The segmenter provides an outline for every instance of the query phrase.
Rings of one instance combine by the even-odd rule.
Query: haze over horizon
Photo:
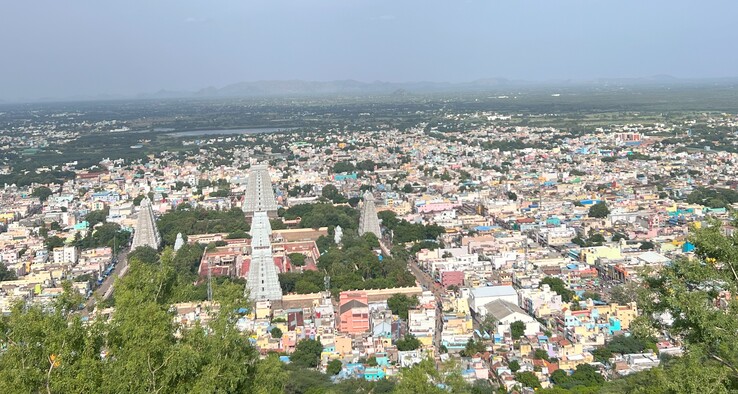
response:
[[[0,16],[0,34],[4,55],[0,67],[0,100],[12,100],[57,97],[112,95],[134,95],[162,90],[193,91],[246,81],[275,80],[339,81],[344,80],[403,82],[426,81],[456,83],[488,78],[535,81],[613,78],[637,78],[663,74],[686,79],[736,77],[738,53],[732,49],[738,38],[738,30],[731,28],[738,3],[725,0],[711,1],[709,6],[685,0],[624,1],[608,3],[586,0],[507,2],[476,0],[453,2],[410,0],[401,2],[384,0],[350,2],[335,0],[310,1],[282,0],[245,2],[223,1],[216,4],[194,0],[136,1],[110,3],[82,0],[74,2],[16,2],[5,5]]]

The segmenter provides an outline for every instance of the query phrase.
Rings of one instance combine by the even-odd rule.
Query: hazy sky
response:
[[[492,77],[533,80],[638,77],[666,74],[682,78],[738,77],[738,31],[735,27],[738,1],[686,0],[354,0],[109,0],[6,0],[0,6],[0,99],[51,97],[104,94],[133,94],[161,90],[195,90],[210,86],[220,87],[234,82],[273,79],[392,81],[464,81]]]

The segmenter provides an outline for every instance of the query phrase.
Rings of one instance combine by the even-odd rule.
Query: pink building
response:
[[[461,271],[441,271],[440,274],[441,285],[445,288],[447,288],[452,285],[463,286],[464,282],[464,273]]]
[[[369,331],[369,319],[368,296],[366,292],[362,291],[345,291],[340,293],[339,310],[339,331],[346,333],[362,333]]]

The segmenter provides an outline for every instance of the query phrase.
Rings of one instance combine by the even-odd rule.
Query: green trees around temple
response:
[[[359,212],[351,207],[345,206],[336,206],[326,203],[318,203],[314,204],[302,204],[291,207],[284,212],[284,219],[291,220],[301,218],[300,227],[305,228],[334,227],[340,225],[344,230],[358,228],[358,224]]]
[[[244,217],[244,213],[238,208],[223,211],[198,208],[193,208],[186,204],[182,204],[175,209],[161,216],[157,222],[157,226],[162,235],[165,245],[174,245],[178,233],[185,235],[212,233],[220,232],[225,233],[233,233],[239,231],[245,232],[249,230],[249,226]]]

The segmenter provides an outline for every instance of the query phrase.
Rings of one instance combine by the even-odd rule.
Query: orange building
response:
[[[368,294],[364,291],[345,291],[340,293],[339,310],[339,316],[340,320],[339,327],[339,332],[350,333],[360,333],[367,332],[370,326],[369,321]]]

